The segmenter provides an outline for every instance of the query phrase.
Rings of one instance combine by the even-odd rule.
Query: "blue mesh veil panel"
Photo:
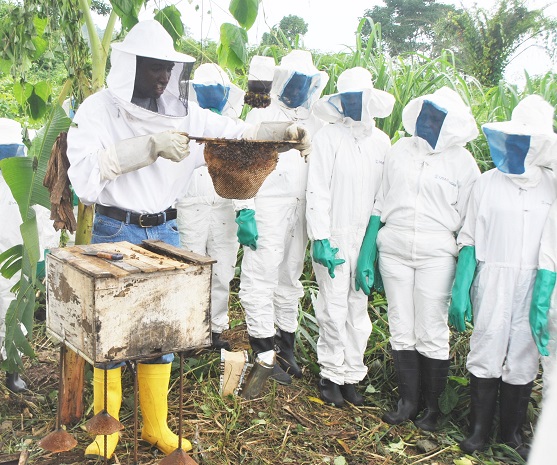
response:
[[[20,156],[20,157],[25,155],[24,148],[24,144],[0,144],[0,160],[13,157]]]
[[[296,108],[303,105],[307,101],[314,89],[312,89],[314,80],[319,77],[318,75],[314,76],[309,76],[295,71],[284,87],[278,98],[283,103],[290,108]]]
[[[436,147],[443,124],[447,114],[447,110],[428,100],[423,100],[422,108],[416,122],[416,126],[415,135],[427,141],[434,150]]]
[[[345,117],[349,117],[355,121],[361,121],[362,113],[362,97],[363,93],[361,90],[356,92],[345,92],[340,94],[340,98],[342,111]]]
[[[508,134],[489,128],[483,127],[490,150],[490,154],[495,165],[500,171],[509,174],[522,174],[526,171],[524,162],[530,148],[530,143],[531,139],[529,135],[518,135]]]
[[[230,88],[220,84],[206,85],[193,83],[193,87],[196,93],[198,103],[202,108],[211,109],[221,112],[226,104],[229,96]]]

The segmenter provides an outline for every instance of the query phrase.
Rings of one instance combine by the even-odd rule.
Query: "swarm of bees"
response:
[[[272,85],[272,81],[250,80],[248,82],[248,92],[244,96],[244,103],[254,108],[265,108],[269,106],[271,102],[270,92]]]
[[[270,95],[266,93],[260,93],[252,92],[248,91],[244,96],[244,103],[254,108],[265,108],[270,105],[271,101]]]
[[[278,159],[278,149],[285,143],[273,141],[263,141],[240,139],[213,139],[205,142],[204,154],[209,173],[212,179],[217,194],[224,198],[233,199],[246,199],[254,197],[268,175],[275,169]]]

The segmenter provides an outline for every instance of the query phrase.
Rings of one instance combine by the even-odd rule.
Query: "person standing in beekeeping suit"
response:
[[[304,129],[292,124],[277,131],[273,123],[273,132],[266,123],[254,126],[219,115],[187,100],[189,74],[194,61],[192,57],[175,51],[172,38],[156,20],[138,22],[121,42],[112,44],[111,69],[107,78],[107,88],[87,98],[78,108],[68,135],[69,177],[75,192],[85,205],[96,204],[92,236],[92,243],[127,241],[138,245],[143,239],[158,239],[175,246],[180,244],[176,221],[177,213],[174,204],[185,195],[195,168],[204,164],[202,147],[196,145],[190,149],[188,133],[196,136],[258,139],[296,140],[298,149],[310,151],[310,140]],[[167,426],[167,395],[173,354],[167,354],[157,359],[139,363],[137,368],[140,405],[143,419],[142,438],[168,455],[177,448],[178,438]],[[122,363],[108,370],[107,396],[109,413],[118,419],[121,402],[121,367]],[[120,436],[115,432],[109,438],[106,452],[102,436],[97,436],[85,451],[86,456],[111,458]],[[94,413],[102,410],[104,403],[104,371],[96,367],[94,371]],[[189,441],[183,440],[181,446],[187,450],[192,449]]]
[[[243,201],[235,201],[238,227],[237,233],[240,244],[244,246],[239,297],[245,311],[250,345],[255,355],[274,349],[276,343],[277,359],[271,378],[282,384],[291,384],[291,376],[302,377],[302,372],[294,357],[295,334],[298,326],[298,302],[304,291],[299,280],[302,272],[307,242],[305,219],[305,192],[307,180],[307,163],[298,150],[293,149],[281,154],[276,168],[264,182],[255,198]],[[312,114],[311,108],[328,81],[327,73],[318,71],[313,64],[311,55],[308,51],[294,50],[281,59],[281,64],[275,70],[271,92],[271,104],[266,108],[251,109],[246,118],[246,122],[254,124],[269,120],[275,121],[278,130],[292,122],[305,128],[309,134],[314,134],[324,123]]]
[[[525,419],[533,383],[539,369],[539,354],[531,332],[528,318],[536,274],[542,232],[551,206],[557,196],[554,173],[549,168],[557,161],[556,136],[553,131],[553,107],[538,96],[532,95],[522,100],[513,111],[510,121],[483,124],[482,128],[488,142],[491,156],[496,168],[482,174],[473,188],[464,224],[458,236],[459,256],[448,321],[460,331],[465,330],[465,321],[473,318],[474,328],[470,341],[470,351],[467,358],[467,368],[470,373],[471,410],[470,415],[470,435],[460,443],[460,447],[466,454],[483,449],[490,435],[498,394],[500,409],[500,432],[501,442],[515,449],[524,459],[528,453],[521,436],[521,429]]]
[[[239,245],[236,235],[235,211],[231,200],[220,197],[216,192],[206,166],[202,166],[195,169],[186,195],[176,204],[178,212],[177,222],[182,246],[196,253],[209,256],[217,260],[212,269],[211,296],[211,327],[213,348],[230,350],[230,344],[221,338],[221,333],[229,327],[228,308],[230,281],[233,279]],[[234,119],[240,118],[243,105],[244,92],[232,83],[225,71],[216,64],[208,63],[199,66],[195,71],[193,79],[190,83],[189,99],[196,102],[201,107]]]
[[[337,84],[338,93],[322,97],[314,107],[314,113],[329,123],[314,136],[312,157],[309,163],[306,213],[309,237],[312,242],[313,265],[319,290],[315,306],[315,314],[319,327],[317,354],[321,371],[318,386],[321,399],[340,408],[347,401],[355,405],[363,405],[364,400],[354,387],[365,377],[367,370],[363,358],[372,326],[367,307],[367,296],[355,288],[354,283],[358,253],[381,183],[384,160],[390,148],[390,138],[375,126],[374,118],[387,116],[391,113],[395,100],[391,94],[374,88],[371,72],[363,68],[355,67],[344,71],[339,77]]]
[[[462,226],[471,189],[480,172],[472,155],[463,146],[478,136],[478,130],[470,109],[454,90],[444,87],[431,94],[418,97],[405,106],[402,116],[404,128],[412,136],[403,138],[393,145],[385,165],[380,202],[370,219],[359,257],[356,284],[368,295],[374,280],[373,264],[378,251],[379,269],[388,303],[388,319],[393,360],[397,379],[399,400],[396,409],[383,415],[383,421],[393,425],[412,419],[419,428],[429,431],[435,431],[439,414],[438,400],[445,387],[449,368],[449,331],[447,315],[458,250],[455,237]],[[425,410],[416,420],[422,396]]]
[[[22,222],[19,207],[0,171],[0,214],[3,219],[2,233],[0,235],[0,253],[4,252],[10,248],[23,242],[20,226]],[[7,158],[26,155],[26,149],[22,140],[22,126],[16,121],[5,118],[0,118],[0,160]],[[50,219],[50,211],[41,205],[34,205],[38,227],[40,248],[40,256],[44,257],[44,250],[59,246],[60,238],[60,233],[55,230]],[[16,295],[10,291],[20,278],[20,272],[8,279],[0,276],[0,361],[6,358],[6,353],[4,343],[6,332],[6,314],[11,302],[16,299]],[[28,388],[21,376],[17,373],[6,373],[6,385],[12,392],[20,392]],[[44,271],[44,261],[40,261],[37,266],[38,274],[41,267]]]

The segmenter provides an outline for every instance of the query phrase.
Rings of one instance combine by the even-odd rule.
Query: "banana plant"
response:
[[[247,31],[252,27],[257,17],[259,8],[260,0],[231,0],[229,10],[240,26],[229,23],[222,23],[220,30],[220,41],[217,51],[219,63],[223,68],[228,68],[233,71],[238,68],[243,68],[247,65],[248,57],[247,45],[248,39]]]
[[[27,157],[14,157],[0,161],[0,167],[2,174],[18,205],[22,220],[20,227],[23,243],[0,254],[0,262],[4,264],[0,269],[4,277],[11,277],[20,272],[17,297],[11,303],[7,311],[5,345],[7,359],[2,362],[2,368],[10,372],[20,371],[22,364],[20,352],[32,357],[33,352],[28,335],[32,334],[34,310],[36,305],[35,296],[39,285],[36,272],[37,264],[40,259],[39,237],[34,205],[50,208],[49,192],[42,184],[51,150],[59,133],[68,129],[70,120],[60,106],[55,106],[46,124],[38,133],[34,140]]]

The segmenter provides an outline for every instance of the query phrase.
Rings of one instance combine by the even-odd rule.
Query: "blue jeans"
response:
[[[138,225],[132,224],[117,220],[111,218],[97,213],[94,220],[91,244],[126,241],[136,245],[140,245],[142,241],[147,239],[160,240],[171,245],[180,247],[180,239],[176,220],[171,220],[161,225],[144,228]],[[169,353],[156,358],[147,360],[140,363],[153,364],[161,364],[172,363],[175,354]],[[108,362],[94,365],[98,368],[105,369],[110,369],[123,366],[126,362]]]

